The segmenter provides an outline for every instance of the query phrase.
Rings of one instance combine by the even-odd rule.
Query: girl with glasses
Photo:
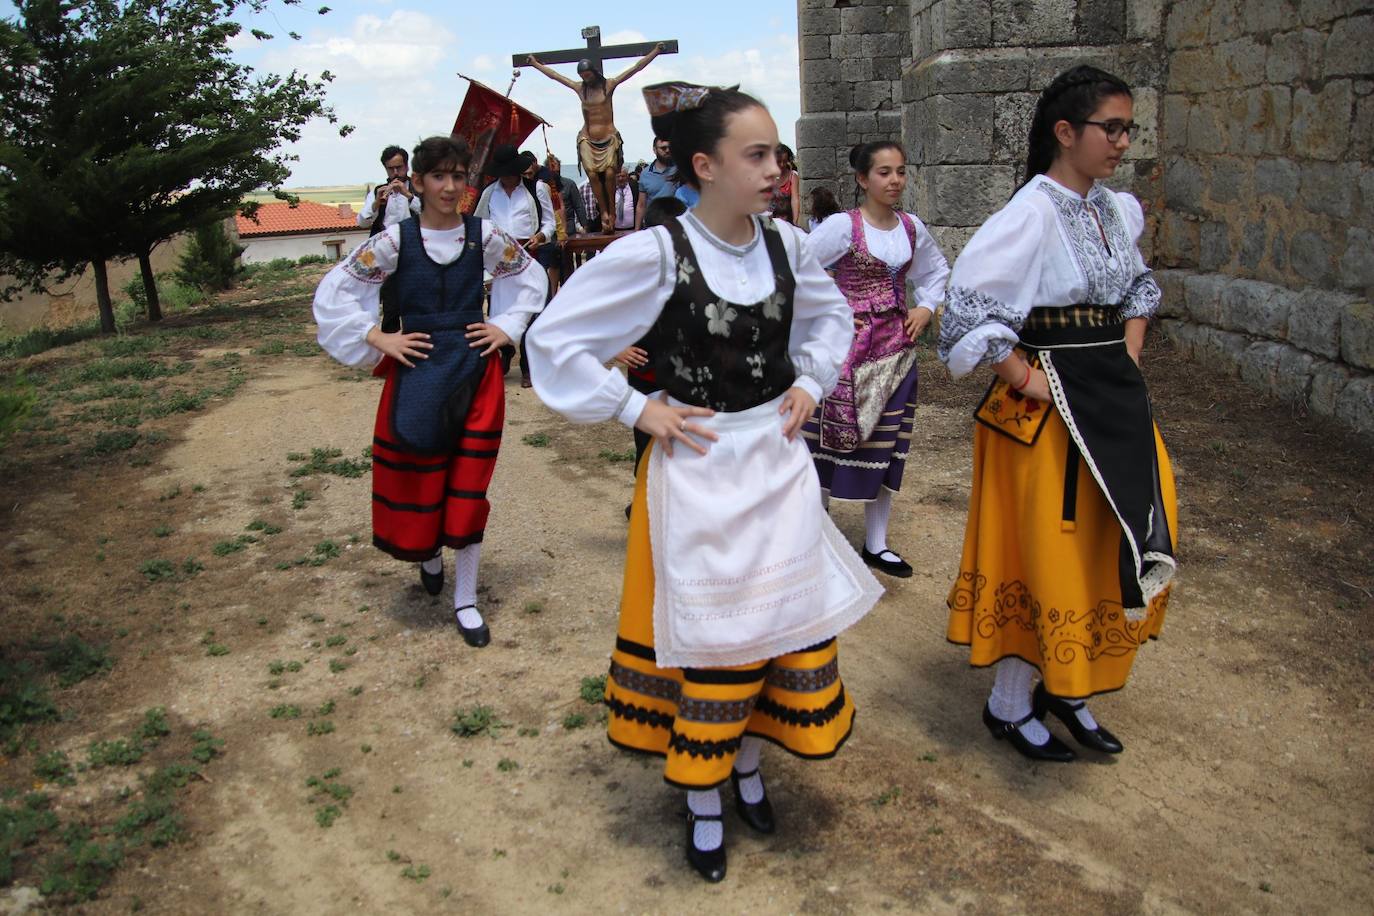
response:
[[[1087,711],[1086,699],[1124,687],[1139,647],[1160,633],[1175,565],[1176,511],[1174,480],[1139,367],[1146,324],[1162,296],[1137,246],[1145,220],[1137,198],[1105,187],[1130,146],[1133,107],[1131,89],[1118,77],[1084,65],[1059,75],[1040,96],[1032,122],[1025,182],[1005,207],[987,220],[965,247],[952,271],[937,353],[957,378],[989,363],[997,376],[976,412],[972,490],[960,570],[949,595],[948,639],[969,646],[972,665],[995,667],[994,686],[982,716],[991,733],[1034,760],[1070,761],[1076,753],[1044,727],[1047,712],[1060,720],[1079,745],[1103,754],[1119,753],[1123,745]]]

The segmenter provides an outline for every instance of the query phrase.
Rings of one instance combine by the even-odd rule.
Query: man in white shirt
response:
[[[503,143],[493,150],[486,174],[497,179],[484,189],[473,214],[482,219],[488,219],[518,241],[546,270],[556,262],[555,246],[544,247],[546,243],[555,238],[555,224],[552,200],[546,184],[523,176],[531,162],[512,145]],[[532,387],[528,366],[522,347],[520,364],[522,387]],[[509,366],[510,357],[505,355],[505,363]]]
[[[617,232],[626,231],[633,231],[636,227],[636,205],[634,189],[631,187],[627,170],[622,166],[616,175],[616,186],[613,197],[614,217],[614,227]]]
[[[368,192],[357,218],[358,226],[369,227],[371,235],[375,235],[387,227],[398,223],[421,210],[421,201],[419,195],[415,194],[409,179],[409,155],[403,148],[393,145],[386,148],[380,157],[387,174],[387,181]]]
[[[522,174],[528,164],[513,145],[503,144],[495,148],[486,174],[496,178],[482,193],[474,212],[479,218],[488,219],[517,240],[533,255],[542,245],[555,238],[553,203],[547,188],[542,182],[526,180]]]

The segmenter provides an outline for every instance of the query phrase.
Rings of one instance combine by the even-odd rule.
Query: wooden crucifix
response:
[[[588,42],[584,48],[512,55],[512,64],[516,67],[529,66],[578,93],[585,122],[576,139],[580,165],[587,174],[600,211],[602,232],[615,232],[617,194],[629,194],[628,189],[617,192],[617,176],[624,162],[621,137],[614,124],[612,99],[615,88],[645,67],[660,53],[678,53],[677,41],[650,42],[602,46],[599,25],[582,29],[582,37]],[[603,60],[639,56],[637,61],[622,73],[609,79],[604,76]],[[576,63],[580,82],[559,74],[547,65],[556,63]],[[629,210],[633,211],[635,202],[629,201]]]

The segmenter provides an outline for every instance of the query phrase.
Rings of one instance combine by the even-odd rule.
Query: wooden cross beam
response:
[[[526,52],[512,55],[512,65],[517,68],[524,67],[532,54],[545,64],[576,63],[583,59],[589,59],[604,73],[604,60],[635,57],[642,57],[655,49],[659,42],[648,42],[602,46],[600,26],[590,26],[582,30],[582,36],[586,41],[586,47],[544,52]],[[660,42],[664,47],[663,54],[678,54],[678,41],[671,40]]]

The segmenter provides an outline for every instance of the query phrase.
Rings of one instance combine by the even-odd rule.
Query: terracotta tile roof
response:
[[[349,204],[329,206],[302,199],[295,208],[284,202],[263,203],[257,211],[256,222],[240,213],[235,216],[238,234],[242,238],[288,235],[334,231],[358,230],[356,215]]]

